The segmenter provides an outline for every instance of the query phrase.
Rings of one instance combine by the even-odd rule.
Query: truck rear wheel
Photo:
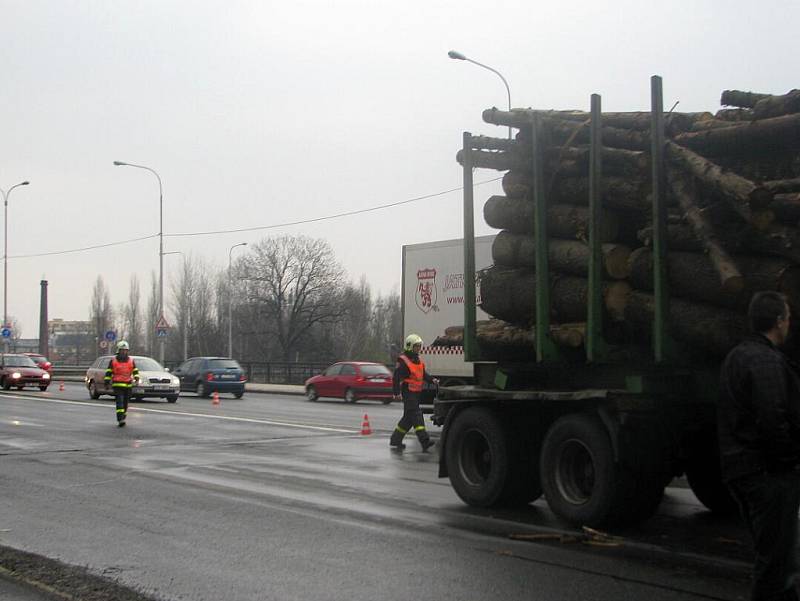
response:
[[[464,502],[471,506],[488,507],[499,505],[517,505],[526,504],[539,496],[541,492],[537,474],[525,469],[528,464],[520,458],[515,441],[499,417],[487,408],[473,407],[465,410],[456,416],[447,433],[445,453],[450,480],[455,491]]]
[[[548,504],[554,513],[568,522],[579,525],[603,525],[622,521],[639,520],[652,514],[661,498],[654,488],[637,486],[636,479],[616,462],[610,437],[599,417],[585,414],[574,414],[561,417],[550,428],[543,442],[540,466],[542,485]]]

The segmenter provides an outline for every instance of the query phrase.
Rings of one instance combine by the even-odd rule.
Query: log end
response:
[[[629,296],[632,290],[630,284],[624,281],[616,281],[607,284],[604,295],[605,306],[611,319],[615,321],[623,321],[625,318],[625,309],[628,302]]]

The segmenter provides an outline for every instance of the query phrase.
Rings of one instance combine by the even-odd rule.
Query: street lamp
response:
[[[508,104],[508,111],[511,112],[511,100],[510,89],[506,80],[500,72],[491,67],[466,57],[463,53],[453,50],[448,52],[449,58],[456,60],[463,60],[475,64],[492,72],[499,76],[506,88]],[[510,140],[512,136],[512,131],[509,125],[508,136]]]
[[[29,185],[29,181],[24,181],[10,187],[7,192],[0,189],[0,194],[2,194],[4,205],[4,291],[3,327],[8,327],[7,298],[7,293],[8,289],[7,280],[8,237],[8,199],[12,190],[18,187]],[[7,350],[8,338],[5,339],[6,350]]]
[[[128,163],[120,161],[113,161],[114,166],[128,166],[147,170],[154,174],[158,180],[159,188],[159,212],[160,216],[159,237],[159,320],[163,319],[164,315],[164,289],[163,266],[163,190],[161,178],[155,170],[146,166]],[[160,342],[159,356],[160,362],[164,364],[165,346],[164,339],[162,336]]]
[[[247,245],[247,242],[243,242],[232,246],[229,250],[228,282],[229,287],[228,294],[229,292],[228,315],[228,356],[232,358],[233,357],[232,346],[232,298],[233,294],[231,272],[232,252],[234,248]]]

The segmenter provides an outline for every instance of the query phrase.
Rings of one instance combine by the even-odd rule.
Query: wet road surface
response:
[[[239,401],[224,395],[219,406],[193,395],[183,396],[175,406],[161,402],[133,403],[126,429],[116,428],[112,400],[90,401],[80,385],[67,384],[64,392],[0,393],[0,484],[5,492],[0,507],[0,543],[79,565],[166,599],[405,599],[419,595],[455,599],[746,599],[749,551],[743,530],[733,522],[716,519],[701,507],[687,488],[670,488],[657,516],[639,529],[611,533],[622,538],[611,546],[584,544],[591,541],[558,538],[565,533],[579,534],[555,520],[541,500],[522,511],[481,511],[464,506],[446,481],[436,478],[437,454],[420,452],[414,440],[401,455],[388,450],[388,436],[401,412],[400,406],[367,402],[351,405],[325,400],[312,404],[299,397],[249,394]],[[552,535],[535,543],[509,539],[509,535]],[[359,435],[364,414],[368,414],[373,435]]]

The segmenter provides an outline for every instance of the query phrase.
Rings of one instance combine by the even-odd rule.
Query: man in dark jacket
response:
[[[111,386],[115,394],[117,423],[120,428],[125,426],[129,401],[134,383],[139,380],[139,372],[132,357],[129,356],[129,344],[124,340],[117,343],[117,354],[109,362],[104,379],[107,386]]]
[[[799,600],[795,587],[797,523],[800,504],[800,379],[787,358],[779,349],[785,342],[789,333],[790,310],[784,296],[776,292],[760,292],[753,297],[748,310],[753,337],[742,342],[731,351],[722,366],[720,396],[718,408],[718,430],[723,477],[739,507],[752,536],[756,553],[751,600]]]
[[[393,391],[395,399],[403,398],[404,412],[390,438],[390,446],[400,451],[406,447],[402,441],[406,433],[413,427],[424,452],[435,444],[431,439],[425,427],[422,412],[420,408],[420,402],[425,382],[436,384],[439,381],[428,374],[422,361],[419,356],[423,341],[419,335],[411,334],[405,340],[404,351],[398,358],[393,377]]]

